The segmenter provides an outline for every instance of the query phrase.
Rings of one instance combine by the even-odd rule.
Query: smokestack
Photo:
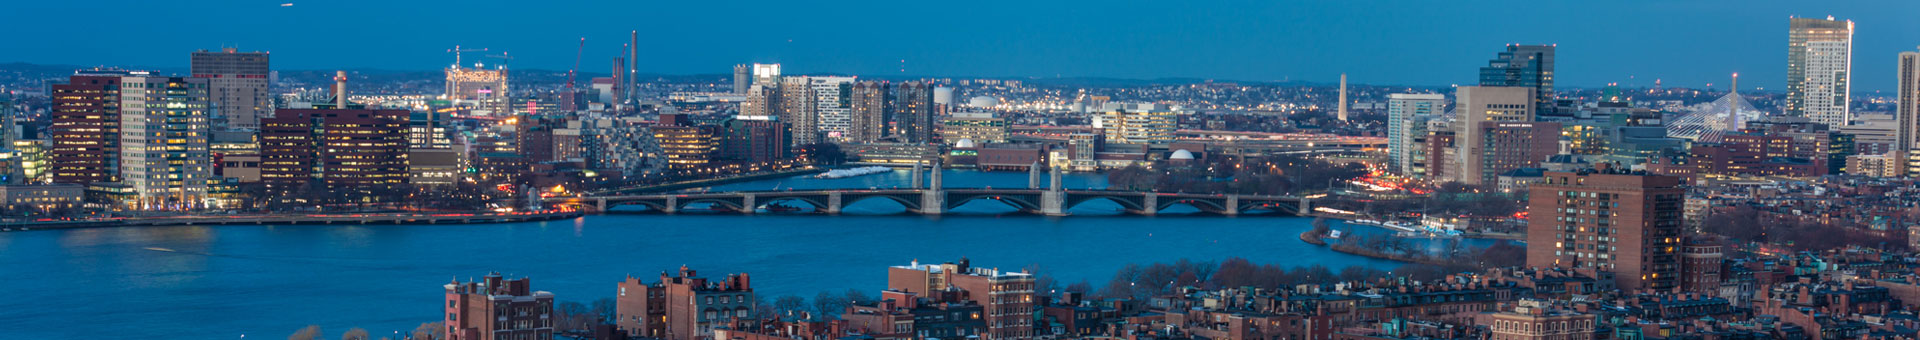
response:
[[[334,79],[336,83],[334,91],[336,109],[346,109],[348,101],[347,98],[347,87],[347,71],[336,71],[336,75]]]
[[[1340,86],[1338,98],[1337,118],[1343,122],[1348,120],[1347,75],[1342,72],[1340,79]]]

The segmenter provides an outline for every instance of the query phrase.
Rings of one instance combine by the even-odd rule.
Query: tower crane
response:
[[[461,53],[466,52],[485,52],[489,50],[487,48],[471,49],[463,49],[458,44],[453,48],[448,50],[446,52],[455,54],[456,58],[455,67],[459,67],[461,64]]]
[[[570,93],[574,89],[576,77],[575,77],[580,63],[581,55],[584,49],[585,38],[581,36],[579,46],[576,51],[576,60],[574,66],[569,70],[566,88]]]

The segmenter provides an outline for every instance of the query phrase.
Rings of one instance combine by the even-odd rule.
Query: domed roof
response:
[[[976,96],[968,100],[968,106],[979,107],[990,107],[998,104],[1000,99],[988,96]]]
[[[955,148],[972,148],[976,147],[976,143],[970,139],[961,139],[956,141],[954,145]]]
[[[1171,154],[1170,159],[1175,160],[1193,160],[1194,158],[1193,154],[1189,151],[1184,149],[1180,149],[1175,151]]]

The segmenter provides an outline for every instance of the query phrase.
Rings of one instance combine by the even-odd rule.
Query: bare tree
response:
[[[322,335],[321,328],[317,325],[309,325],[297,331],[288,337],[288,340],[319,340]]]
[[[445,338],[445,329],[444,322],[433,322],[431,323],[423,323],[410,333],[410,339],[417,340],[437,340]]]
[[[342,340],[370,340],[371,337],[368,331],[362,328],[355,327],[342,334]]]

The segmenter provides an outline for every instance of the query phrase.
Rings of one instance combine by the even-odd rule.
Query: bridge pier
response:
[[[921,164],[916,161],[912,169],[910,189],[918,189],[922,188],[922,178],[924,170]]]
[[[1057,190],[1048,190],[1041,193],[1041,214],[1048,216],[1065,216],[1068,214],[1064,212],[1065,198],[1065,192]]]
[[[942,215],[946,206],[946,192],[937,188],[921,190],[921,203],[919,213],[925,215]]]
[[[753,214],[757,213],[757,208],[756,195],[752,193],[742,194],[742,207],[739,209],[741,214]]]
[[[602,198],[597,198],[595,208],[596,206],[596,212],[606,212],[607,210],[606,204],[606,200],[603,196]]]
[[[1030,165],[1028,187],[1030,189],[1040,189],[1040,163],[1036,161]]]
[[[679,208],[678,206],[677,197],[673,196],[668,196],[664,205],[663,212],[669,214],[676,214]]]
[[[1296,212],[1296,216],[1309,216],[1313,211],[1311,203],[1311,198],[1305,197],[1300,197],[1299,199],[1298,208]]]
[[[1229,216],[1236,216],[1240,213],[1239,208],[1240,195],[1227,195],[1225,201],[1226,202],[1223,206],[1222,214]]]
[[[836,215],[840,213],[843,206],[842,193],[837,191],[833,192],[829,192],[826,202],[826,207],[820,207],[824,213]]]
[[[1134,212],[1139,215],[1152,216],[1157,214],[1158,200],[1158,194],[1153,192],[1143,193],[1141,209]]]

